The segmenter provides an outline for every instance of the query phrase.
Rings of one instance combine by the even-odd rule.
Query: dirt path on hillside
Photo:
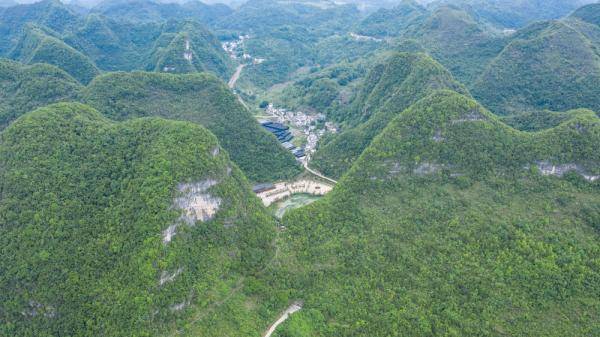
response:
[[[228,83],[229,88],[233,89],[234,88],[236,83],[240,76],[242,71],[245,66],[245,64],[241,64],[239,65],[238,65],[235,72],[230,79]]]
[[[296,302],[295,302],[286,309],[278,318],[268,329],[263,335],[263,337],[271,337],[277,327],[290,317],[290,315],[302,309],[302,303],[298,301]]]
[[[328,181],[334,184],[337,184],[337,181],[331,178],[327,177],[316,171],[310,168],[308,165],[309,160],[307,159],[304,163],[304,167],[307,171],[316,176],[323,179]]]

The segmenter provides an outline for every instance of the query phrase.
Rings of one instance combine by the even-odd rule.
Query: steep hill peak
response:
[[[451,178],[488,179],[493,176],[525,175],[531,167],[537,167],[543,175],[564,175],[568,170],[577,173],[590,182],[598,180],[600,172],[600,155],[593,150],[595,145],[600,144],[600,119],[589,113],[581,113],[553,128],[538,132],[525,132],[516,130],[508,126],[472,99],[451,91],[444,90],[436,92],[414,104],[394,119],[364,152],[349,175],[354,179],[357,173],[364,179],[388,181],[396,176],[422,178],[446,176]]]

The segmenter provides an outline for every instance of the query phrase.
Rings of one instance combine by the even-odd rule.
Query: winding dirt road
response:
[[[233,89],[234,88],[236,83],[240,76],[242,71],[245,66],[245,64],[241,64],[239,65],[238,65],[235,72],[230,79],[228,83],[229,88]]]
[[[295,302],[287,308],[278,318],[269,328],[263,335],[263,337],[271,337],[271,336],[279,325],[289,318],[290,315],[302,309],[302,303],[300,302]]]

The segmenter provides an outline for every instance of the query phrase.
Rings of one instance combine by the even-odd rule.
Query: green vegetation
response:
[[[0,277],[1,334],[16,336],[49,336],[67,333],[78,336],[102,334],[108,336],[154,335],[169,328],[170,324],[205,309],[219,299],[219,289],[261,269],[273,253],[271,243],[274,237],[274,222],[251,192],[247,181],[237,167],[230,162],[225,151],[216,151],[219,147],[216,138],[203,128],[192,123],[143,118],[119,123],[111,122],[86,105],[63,103],[40,109],[24,116],[7,128],[1,135],[0,163],[2,198],[0,202],[0,241],[4,252],[0,267],[3,272]],[[180,217],[191,207],[202,207],[192,199],[201,197],[200,192],[217,204],[214,218]],[[164,232],[171,224],[179,224],[171,241],[164,242]],[[182,188],[180,184],[199,184],[197,190]]]
[[[277,83],[285,82],[299,68],[321,64],[350,57],[356,57],[356,48],[345,36],[350,28],[360,17],[359,11],[353,6],[340,6],[324,2],[322,6],[300,2],[282,2],[271,0],[249,0],[230,15],[223,18],[214,24],[214,28],[222,35],[240,35],[249,34],[251,38],[245,43],[245,52],[254,57],[265,59],[262,63],[247,67],[242,75],[241,80],[250,82],[259,89],[266,89]],[[328,46],[339,46],[334,50]],[[355,48],[347,48],[350,44]]]
[[[0,130],[4,129],[8,124],[21,115],[36,108],[52,103],[77,99],[81,86],[75,79],[56,67],[44,64],[36,64],[29,66],[8,60],[0,59]]]
[[[538,131],[554,127],[564,122],[574,118],[578,118],[580,116],[592,116],[596,114],[593,111],[584,109],[578,109],[565,112],[544,111],[538,110],[530,112],[526,112],[514,115],[504,117],[503,121],[516,129],[526,131]]]
[[[363,35],[377,37],[400,36],[412,26],[422,23],[429,14],[425,8],[413,0],[403,0],[395,7],[390,9],[382,8],[371,14],[360,22],[357,28],[358,33]]]
[[[493,60],[472,88],[473,95],[494,112],[503,115],[539,109],[546,109],[560,111],[581,108],[588,108],[598,112],[600,108],[600,95],[598,95],[598,87],[600,83],[600,55],[597,48],[600,44],[600,27],[575,19],[538,23],[517,32],[504,50]]]
[[[89,15],[75,13],[59,2],[53,0],[29,5],[15,6],[0,14],[0,54],[25,63],[44,62],[58,66],[86,85],[99,72],[96,65],[101,69],[109,71],[126,70],[168,70],[180,73],[210,71],[225,80],[231,75],[233,66],[231,61],[216,38],[201,23],[189,17],[201,12],[209,22],[208,17],[216,18],[230,13],[230,9],[220,5],[210,6],[197,2],[190,2],[184,5],[156,3],[152,1],[113,2],[104,4]],[[164,11],[165,19],[155,17],[153,10],[144,11],[144,6],[155,8],[159,12]],[[147,20],[133,16],[125,18],[131,12],[136,12],[148,16]],[[191,60],[184,59],[184,52],[190,52]],[[217,12],[213,13],[203,10],[207,8],[215,8]],[[129,11],[121,12],[115,8],[127,7]],[[190,50],[186,50],[186,41],[190,41]],[[104,5],[116,10],[102,10]],[[178,13],[187,13],[178,17]]]
[[[468,12],[483,21],[500,28],[519,28],[531,23],[537,21],[561,18],[581,6],[589,3],[596,2],[596,0],[574,0],[570,1],[558,0],[532,1],[514,0],[442,0],[437,3],[450,3]]]
[[[193,19],[204,24],[208,24],[233,12],[229,7],[221,4],[209,5],[199,1],[189,1],[181,4],[175,3],[163,3],[155,1],[141,0],[137,0],[121,1],[117,0],[115,1],[106,1],[101,3],[93,9],[94,12],[121,21],[127,21],[139,23],[158,22],[172,20],[188,20]]]
[[[406,39],[417,41],[422,48],[445,67],[460,81],[464,83],[470,83],[484,70],[486,66],[502,49],[505,44],[503,38],[492,31],[468,13],[455,7],[443,6],[435,10],[419,25],[412,26],[401,36],[401,40]]]
[[[89,83],[99,72],[99,71],[90,59],[73,48],[67,45],[59,39],[36,27],[28,25],[25,29],[25,31],[10,54],[11,58],[28,64],[39,63],[45,63],[54,65],[64,70],[83,84]]]
[[[0,324],[1,336],[260,336],[288,305],[302,301],[304,307],[276,329],[277,337],[352,336],[595,336],[600,334],[600,42],[600,4],[585,6],[564,19],[526,24],[534,20],[558,18],[589,0],[564,1],[478,0],[401,1],[396,6],[365,13],[352,6],[317,0],[251,0],[236,9],[196,2],[166,4],[151,0],[110,0],[87,12],[54,0],[0,9],[0,55],[14,60],[0,59]],[[325,114],[341,131],[322,137],[309,165],[340,182],[324,197],[297,195],[266,209],[250,189],[251,183],[307,177],[293,155],[259,125],[245,104],[264,108],[270,103],[293,110]],[[223,83],[241,63],[243,70],[235,90],[239,97]],[[217,38],[243,42],[226,53]],[[312,138],[301,134],[292,141],[294,145],[314,144]],[[387,0],[369,0],[365,8]],[[320,131],[326,121],[310,124]]]
[[[361,79],[365,77],[370,66],[365,59],[361,59],[354,62],[342,62],[310,73],[287,85],[270,90],[267,95],[268,100],[278,106],[283,106],[293,110],[305,110],[325,113],[329,119],[335,120],[341,122],[345,119],[348,109],[355,92],[360,85]],[[373,56],[369,61],[381,58],[381,56]]]
[[[64,101],[76,101],[90,104],[106,116],[114,120],[122,120],[139,117],[158,116],[169,119],[194,122],[208,128],[218,137],[221,144],[230,154],[234,161],[252,181],[267,181],[292,177],[300,172],[300,168],[290,153],[282,148],[274,137],[262,129],[247,109],[243,107],[221,81],[212,75],[204,74],[177,75],[153,73],[110,73],[99,76],[88,87],[82,87],[71,77],[62,71],[50,65],[39,64],[28,66],[6,60],[0,60],[0,129],[4,128],[11,122],[26,112],[43,105]]]
[[[209,74],[174,75],[168,74],[135,72],[131,73],[111,73],[97,77],[85,90],[84,101],[116,121],[139,117],[156,116],[171,119],[189,121],[203,125],[216,135],[220,143],[229,153],[232,159],[252,181],[265,181],[288,178],[299,173],[300,169],[293,156],[282,148],[274,137],[262,129],[253,117],[221,81]]]
[[[223,50],[219,42],[212,34],[199,24],[192,22],[183,22],[185,23],[167,24],[163,32],[159,37],[156,49],[153,53],[153,60],[156,65],[154,69],[156,71],[180,73],[188,73],[208,71],[213,73],[223,79],[228,79],[232,74],[232,63],[229,57]],[[185,59],[185,55],[189,55],[189,59]]]
[[[26,25],[29,24],[46,27],[55,32],[63,33],[72,27],[77,27],[80,23],[80,18],[58,0],[45,0],[30,4],[24,4],[0,10],[0,55],[5,56],[10,50]]]
[[[85,22],[63,38],[65,42],[91,58],[99,68],[107,71],[126,70],[147,70],[150,66],[151,55],[157,40],[163,29],[163,25],[159,23],[138,24],[126,22],[120,22],[95,14],[87,16]],[[154,63],[151,68],[154,69]]]
[[[578,117],[552,129],[537,133],[519,132],[503,124],[493,115],[468,98],[452,92],[441,92],[423,99],[396,117],[373,142],[331,194],[307,207],[285,214],[285,245],[280,252],[282,269],[277,276],[293,284],[295,298],[303,298],[305,309],[285,323],[280,336],[300,335],[367,336],[426,336],[439,335],[462,336],[577,336],[594,335],[598,328],[600,288],[599,241],[597,220],[600,213],[599,182],[586,182],[578,173],[570,172],[562,178],[541,176],[534,162],[548,160],[556,164],[577,163],[588,174],[600,174],[600,157],[596,148],[600,141],[600,120],[592,115]]]
[[[339,177],[348,170],[354,161],[369,144],[374,137],[378,135],[395,116],[420,99],[428,95],[433,91],[446,88],[467,94],[467,90],[453,79],[449,72],[431,58],[423,54],[395,53],[383,62],[373,67],[362,83],[359,91],[352,104],[352,108],[347,111],[344,120],[347,124],[347,129],[320,147],[314,157],[313,165],[326,174],[335,177]]]

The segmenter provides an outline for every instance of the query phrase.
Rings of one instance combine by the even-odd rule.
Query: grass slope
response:
[[[440,92],[423,99],[396,117],[365,151],[350,171],[327,197],[302,209],[293,211],[284,217],[286,247],[280,250],[280,262],[288,268],[278,271],[278,284],[289,282],[296,291],[293,296],[304,300],[304,308],[281,327],[280,335],[395,336],[507,336],[575,336],[594,335],[598,330],[600,287],[599,182],[587,182],[576,172],[567,173],[563,178],[542,176],[534,163],[547,160],[557,164],[576,163],[588,174],[600,174],[600,120],[592,114],[578,117],[551,129],[536,133],[521,132],[508,127],[471,99],[452,92]]]
[[[278,145],[277,140],[271,135],[265,132],[251,115],[221,81],[209,74],[172,75],[168,74],[136,72],[132,73],[110,73],[97,78],[86,88],[85,101],[112,119],[119,120],[147,116],[158,116],[170,119],[190,121],[203,125],[216,135],[220,143],[229,153],[232,159],[252,181],[266,181],[291,177],[300,172],[299,167],[291,154]]]
[[[250,190],[248,182],[210,132],[192,123],[146,118],[114,123],[86,105],[61,103],[39,109],[24,116],[7,128],[0,136],[0,224],[0,243],[3,248],[0,279],[0,334],[8,336],[48,336],[65,335],[142,336],[159,335],[215,305],[220,298],[220,291],[261,269],[273,254],[274,222]],[[191,203],[186,207],[198,207],[200,200],[211,198],[220,200],[213,219],[199,219],[199,215],[181,218],[183,210],[176,207],[178,197]],[[178,221],[177,233],[169,243],[163,242],[164,230]],[[180,184],[205,182],[209,189],[198,187],[198,192],[179,188]]]

